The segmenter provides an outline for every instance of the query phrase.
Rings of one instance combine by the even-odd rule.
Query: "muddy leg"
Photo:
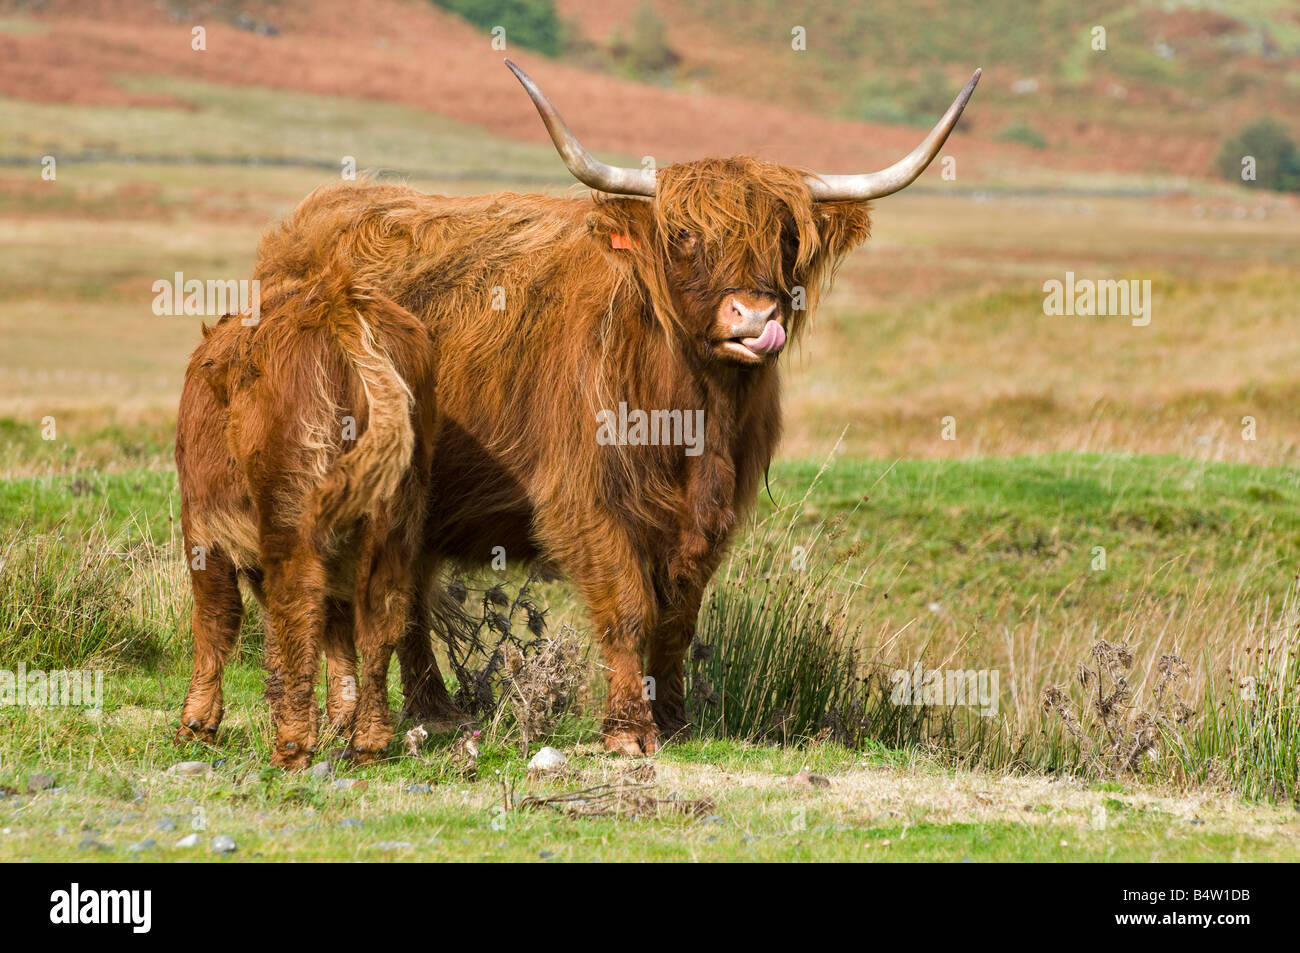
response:
[[[234,564],[222,551],[215,550],[207,555],[205,569],[196,569],[191,565],[190,575],[194,601],[193,617],[194,651],[192,679],[183,705],[180,727],[176,735],[177,743],[197,740],[213,744],[223,713],[223,675],[226,662],[237,638],[243,614],[243,606]],[[192,549],[187,539],[186,553]]]
[[[327,715],[330,725],[341,734],[346,734],[351,728],[358,695],[356,655],[351,607],[332,599],[327,601],[324,634],[324,648],[327,666]]]
[[[690,736],[690,726],[687,720],[685,704],[684,669],[686,655],[694,638],[702,591],[694,589],[677,600],[676,605],[661,609],[660,621],[648,646],[647,674],[652,678],[652,708],[655,722],[664,741],[684,740]]]
[[[300,769],[309,766],[318,738],[319,714],[314,692],[323,638],[325,607],[325,573],[321,558],[311,544],[296,541],[287,548],[287,556],[264,556],[267,623],[273,648],[271,659],[279,671],[271,674],[270,681],[278,681],[283,688],[279,703],[273,707],[275,740],[272,763],[285,768]],[[264,550],[276,551],[264,542]]]
[[[598,520],[576,542],[577,551],[564,561],[593,616],[594,627],[609,680],[609,694],[603,728],[606,747],[613,752],[631,755],[655,753],[660,745],[650,705],[648,688],[642,677],[642,658],[646,634],[654,624],[655,605],[646,571],[629,543],[614,520]]]
[[[412,600],[410,567],[397,545],[391,545],[376,552],[368,578],[360,578],[354,605],[354,625],[362,662],[362,678],[353,724],[350,754],[359,763],[370,762],[389,745],[393,734],[393,719],[388,697],[388,671],[393,653],[406,630]]]

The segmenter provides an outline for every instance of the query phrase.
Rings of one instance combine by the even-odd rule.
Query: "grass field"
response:
[[[473,772],[465,736],[437,735],[412,753],[399,738],[376,766],[291,777],[270,769],[260,622],[251,610],[227,678],[227,713],[216,748],[171,744],[188,673],[190,607],[172,451],[176,401],[199,319],[152,314],[154,280],[247,277],[261,232],[355,157],[357,170],[446,194],[574,190],[517,88],[475,33],[425,2],[323,3],[315,20],[281,4],[248,4],[284,27],[276,57],[257,59],[272,40],[214,22],[210,58],[193,61],[184,29],[117,0],[98,0],[74,17],[0,17],[0,125],[0,391],[0,671],[86,669],[103,673],[103,711],[0,704],[0,860],[595,860],[1300,860],[1300,475],[1299,200],[1203,178],[1223,131],[1294,100],[1297,26],[1283,4],[1108,4],[1109,59],[1082,58],[1069,5],[1049,4],[1036,22],[1011,3],[963,10],[943,43],[900,8],[870,32],[859,20],[807,9],[812,55],[753,75],[734,64],[788,41],[787,6],[765,2],[739,20],[730,0],[675,11],[667,37],[683,58],[665,89],[540,63],[565,113],[605,160],[636,164],[647,147],[681,158],[740,142],[767,155],[793,150],[830,171],[911,148],[929,74],[979,54],[987,76],[951,147],[956,179],[930,174],[873,209],[873,239],[845,263],[809,334],[783,356],[787,433],[765,493],[708,596],[690,676],[698,735],[641,763],[607,757],[599,744],[600,672],[594,652],[583,659],[580,697],[537,739],[569,756],[567,774],[530,779],[513,714],[483,722]],[[1043,284],[1066,276],[1151,280],[1151,319],[1048,316]],[[915,668],[997,674],[996,711],[932,701],[908,707],[890,699],[891,677]],[[576,631],[585,647],[588,621],[565,583],[539,584],[551,633]],[[621,23],[603,4],[566,0],[557,5],[597,41]],[[1000,142],[996,130],[1026,117],[1048,140],[1044,151]],[[585,791],[585,817],[528,801]],[[517,592],[522,574],[470,579]],[[1012,80],[1039,78],[1041,93],[1014,93]],[[194,776],[168,772],[186,760],[204,762]],[[45,154],[58,158],[56,179],[41,178]],[[742,19],[727,45],[707,39]]]
[[[34,667],[87,667],[105,670],[103,712],[11,707],[0,712],[0,786],[15,793],[0,800],[0,859],[216,857],[206,845],[218,834],[235,838],[235,858],[572,859],[1294,859],[1300,856],[1294,749],[1272,765],[1256,750],[1233,764],[1227,750],[1241,740],[1211,738],[1215,692],[1232,697],[1256,650],[1281,636],[1295,653],[1295,625],[1279,625],[1265,603],[1281,604],[1290,586],[1300,487],[1289,469],[1111,455],[1058,455],[965,461],[841,462],[781,465],[772,476],[780,508],[766,501],[754,539],[772,522],[793,526],[789,539],[813,552],[874,666],[1000,670],[1000,710],[986,725],[934,710],[901,741],[885,732],[852,747],[805,736],[778,746],[714,736],[671,747],[654,760],[656,797],[710,801],[686,815],[664,802],[652,816],[570,818],[551,808],[504,810],[503,799],[574,791],[621,778],[630,764],[602,754],[595,706],[566,716],[547,741],[569,752],[572,770],[563,778],[530,780],[509,719],[486,729],[475,779],[466,779],[456,736],[437,737],[413,757],[397,742],[381,764],[328,777],[286,777],[268,768],[269,717],[261,697],[260,632],[251,621],[228,678],[227,717],[218,748],[174,748],[170,739],[187,676],[188,587],[172,535],[177,504],[174,475],[162,469],[92,470],[7,481],[0,497],[0,523],[13,541],[3,556],[5,655]],[[1093,771],[1039,701],[1044,687],[1069,683],[1097,637],[1133,645],[1135,704],[1148,704],[1156,661],[1164,653],[1184,656],[1194,672],[1182,690],[1197,719],[1134,772],[1113,778]],[[547,587],[552,625],[583,622],[565,587]],[[169,776],[166,768],[191,758],[218,765],[201,778]],[[829,779],[829,787],[803,786],[791,777],[806,766]],[[26,794],[32,775],[48,775],[55,789]],[[1094,545],[1107,546],[1107,568],[1094,570]],[[1284,706],[1294,720],[1295,689],[1285,689]],[[174,846],[198,830],[200,849]],[[779,565],[794,553],[764,550]]]

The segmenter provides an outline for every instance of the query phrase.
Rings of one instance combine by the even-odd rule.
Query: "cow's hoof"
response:
[[[314,749],[306,745],[289,742],[276,745],[271,758],[272,765],[290,771],[296,771],[305,770],[310,766]]]
[[[655,754],[660,746],[657,732],[652,728],[639,730],[630,728],[605,732],[605,746],[611,753],[632,756]]]
[[[368,765],[373,763],[376,756],[376,752],[350,746],[345,751],[343,757],[356,765]]]
[[[208,725],[201,725],[197,719],[191,719],[189,723],[182,723],[177,730],[173,738],[174,744],[183,744],[196,742],[210,745],[215,744],[218,725],[214,724]]]

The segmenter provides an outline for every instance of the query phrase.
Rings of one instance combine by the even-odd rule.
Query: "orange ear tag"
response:
[[[642,246],[639,241],[629,235],[617,233],[611,233],[611,247],[615,249],[638,249]]]

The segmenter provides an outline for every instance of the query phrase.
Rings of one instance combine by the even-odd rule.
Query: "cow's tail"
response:
[[[381,295],[366,293],[341,277],[331,281],[325,297],[331,302],[326,324],[337,352],[359,379],[365,395],[368,422],[353,447],[336,458],[315,493],[312,520],[318,539],[338,528],[376,511],[393,500],[410,466],[415,443],[412,415],[414,396],[395,365],[390,349],[396,344],[387,333],[390,317],[407,316],[399,307]]]

